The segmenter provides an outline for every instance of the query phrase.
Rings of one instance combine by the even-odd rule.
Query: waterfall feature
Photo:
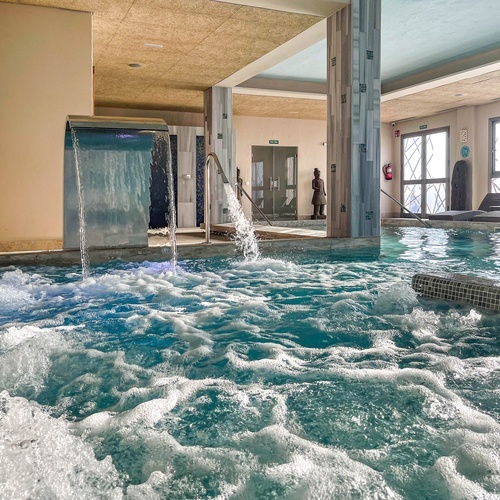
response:
[[[257,240],[252,224],[245,216],[240,203],[234,191],[229,183],[225,183],[224,187],[228,202],[229,216],[231,221],[234,225],[235,229],[235,242],[237,246],[243,253],[245,260],[257,260],[260,256]]]
[[[168,231],[170,243],[172,266],[175,271],[177,260],[177,250],[176,233],[177,227],[176,196],[172,160],[171,144],[169,131],[156,133],[154,137],[154,146],[152,151],[151,174],[151,193],[152,211],[153,209],[153,201],[158,198],[156,205],[161,208],[161,212],[160,216],[155,217],[155,224],[152,223],[153,219],[153,214],[151,217],[150,227],[165,228],[165,236]]]
[[[210,160],[213,159],[214,164],[222,180],[224,189],[228,203],[229,217],[235,228],[235,242],[237,246],[243,253],[246,260],[257,260],[260,256],[257,241],[251,222],[245,217],[240,203],[229,181],[215,152],[212,152],[207,155],[206,163],[205,182],[205,221],[206,243],[210,243],[211,213],[211,200],[210,196],[211,190]]]
[[[81,178],[82,179],[80,161],[80,149],[78,140],[75,130],[71,130],[71,137],[75,160],[75,168],[77,189],[78,201],[79,231],[80,253],[82,268],[82,275],[85,280],[88,277],[89,261],[86,237],[86,225],[84,196],[83,194]]]
[[[168,128],[163,120],[151,119],[146,120],[102,117],[77,117],[68,117],[65,148],[64,189],[64,249],[81,249],[84,277],[88,270],[88,248],[148,247],[148,228],[159,222],[163,228],[169,226],[173,259],[176,259],[175,228],[175,197],[173,191],[173,179]],[[159,192],[160,204],[152,195],[153,191]]]

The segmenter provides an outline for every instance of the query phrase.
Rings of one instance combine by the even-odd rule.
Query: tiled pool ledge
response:
[[[380,238],[376,237],[368,238],[326,238],[297,238],[286,240],[265,240],[259,241],[259,248],[263,256],[294,254],[298,252],[361,249],[371,249],[378,250],[380,246]],[[0,267],[11,266],[48,265],[58,266],[75,265],[81,262],[79,250],[55,250],[49,251],[6,253],[0,253]],[[170,247],[153,246],[155,247],[109,248],[90,249],[89,254],[91,265],[116,260],[136,262],[147,260],[166,260],[171,258],[171,252]],[[181,245],[177,247],[179,260],[221,256],[226,257],[235,257],[242,255],[233,242],[218,242],[211,244],[198,243],[200,244]]]
[[[446,221],[426,220],[424,221],[432,228],[451,229],[464,229],[479,230],[495,232],[500,231],[500,222],[484,222],[462,221]],[[411,218],[383,218],[381,221],[381,225],[387,227],[424,227],[417,219]]]
[[[448,301],[459,302],[466,302],[474,306],[495,311],[500,311],[500,282],[493,280],[467,275],[448,273],[434,273],[430,274],[420,273],[413,276],[412,283],[413,289],[424,296]]]

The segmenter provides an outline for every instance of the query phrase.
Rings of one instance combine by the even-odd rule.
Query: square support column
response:
[[[233,189],[236,182],[236,160],[235,133],[232,127],[232,88],[212,87],[204,91],[205,127],[205,159],[209,153],[214,152],[219,159],[223,170]],[[211,223],[223,223],[229,221],[227,205],[225,198],[222,180],[211,160],[210,166],[211,190]]]
[[[380,74],[380,24],[381,0],[352,0],[350,4],[327,19],[327,46],[328,60],[327,173],[328,213],[327,237],[380,237],[380,95],[381,91]]]

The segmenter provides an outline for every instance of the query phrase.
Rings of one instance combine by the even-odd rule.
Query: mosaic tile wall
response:
[[[443,300],[458,302],[466,302],[476,307],[488,309],[496,311],[500,311],[500,283],[497,281],[466,275],[456,274],[415,274],[412,280],[412,286],[414,290],[425,296]]]
[[[204,176],[205,154],[205,141],[203,136],[197,136],[196,139],[196,226],[199,227],[204,221]]]
[[[172,169],[173,173],[174,195],[176,198],[175,203],[176,208],[177,206],[178,181],[177,177],[178,173],[178,139],[176,135],[170,135],[171,152],[172,160]],[[178,208],[176,214],[176,224],[178,224]],[[171,216],[169,215],[170,210],[167,207],[167,217]]]

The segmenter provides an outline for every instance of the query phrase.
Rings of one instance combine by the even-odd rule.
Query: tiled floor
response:
[[[276,239],[311,238],[326,238],[326,230],[315,230],[298,227],[289,227],[254,225],[253,228],[258,238],[268,240]],[[205,243],[205,230],[198,228],[179,228],[176,232],[176,241],[178,246],[193,245],[199,245]],[[235,232],[233,224],[218,224],[211,227],[211,232],[210,243],[217,244],[232,243],[231,236]],[[161,231],[150,231],[149,236],[149,247],[169,246],[170,239],[168,234],[161,234]]]

